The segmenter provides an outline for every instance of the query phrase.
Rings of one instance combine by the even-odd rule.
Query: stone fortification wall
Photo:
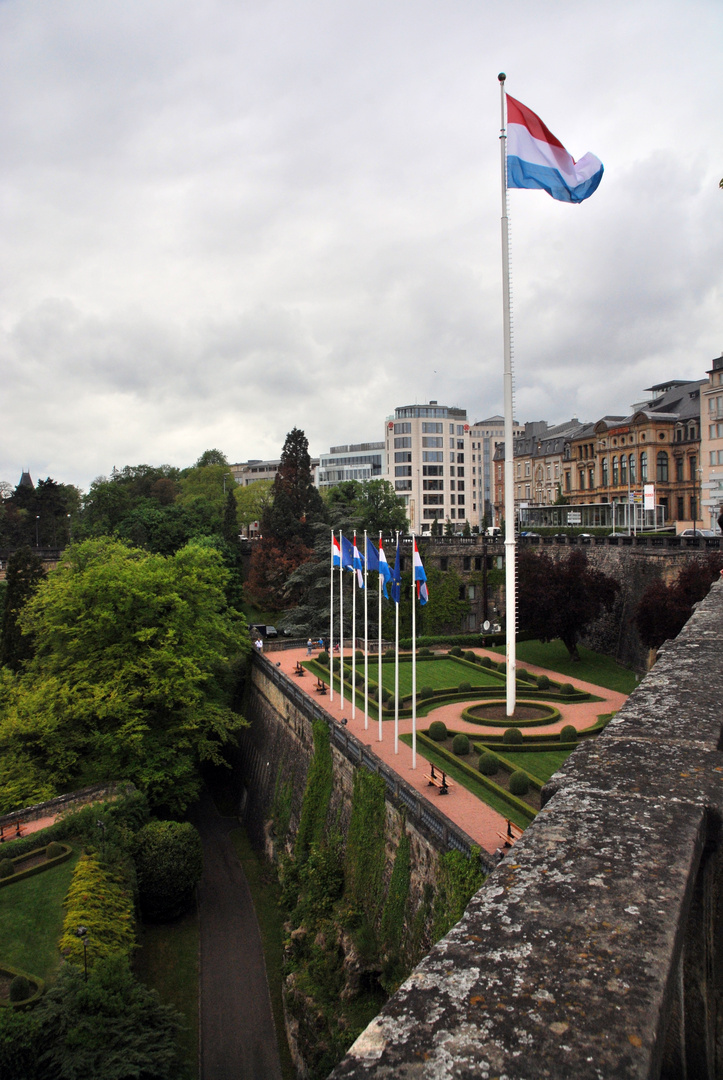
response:
[[[545,789],[543,810],[473,899],[460,923],[438,943],[358,1040],[332,1074],[333,1080],[482,1078],[580,1080],[704,1079],[723,1076],[723,964],[721,931],[723,910],[723,746],[720,674],[723,669],[723,583],[717,583],[676,640],[663,649],[655,666],[598,740],[579,747]]]
[[[406,829],[410,839],[412,908],[416,907],[426,884],[435,885],[438,855],[454,848],[468,854],[474,846],[472,839],[392,771],[365,745],[332,718],[317,701],[309,698],[292,679],[278,670],[273,659],[262,655],[254,655],[246,711],[251,727],[243,732],[233,765],[238,807],[255,845],[274,855],[269,827],[276,795],[282,785],[290,786],[291,806],[285,845],[291,850],[297,832],[306,777],[313,752],[313,720],[320,719],[329,725],[334,773],[331,815],[345,833],[349,822],[355,769],[364,768],[383,776],[386,786],[386,880],[390,875],[402,829]],[[484,852],[481,857],[487,869],[494,861]]]

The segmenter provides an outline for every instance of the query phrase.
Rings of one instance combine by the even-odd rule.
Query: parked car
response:
[[[719,535],[715,530],[703,528],[695,529],[690,528],[682,531],[679,535],[683,537],[715,537]]]
[[[257,634],[262,637],[271,638],[276,638],[279,636],[277,630],[274,626],[265,624],[253,624],[249,626],[249,631],[252,635]]]

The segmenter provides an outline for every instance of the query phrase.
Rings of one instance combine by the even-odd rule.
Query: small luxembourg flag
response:
[[[577,163],[535,113],[518,101],[506,94],[507,108],[507,188],[544,189],[556,200],[577,203],[586,199],[597,189],[603,174],[603,164],[593,154],[587,153]]]
[[[341,568],[341,552],[339,542],[336,536],[332,532],[332,568]]]
[[[387,562],[381,538],[380,536],[378,554],[379,570],[383,583],[383,594],[386,599],[389,599],[387,588],[388,583],[392,577],[392,572]]]
[[[352,568],[356,571],[358,584],[358,588],[363,588],[364,584],[363,573],[363,564],[357,545],[356,533],[354,533],[353,546],[353,561]]]
[[[417,593],[418,600],[423,607],[428,601],[428,589],[426,576],[418,550],[416,538],[414,540],[413,564],[414,570],[414,579],[416,583]]]

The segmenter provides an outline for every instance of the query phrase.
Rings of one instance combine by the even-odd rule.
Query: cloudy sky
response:
[[[723,348],[723,63],[723,4],[718,0],[516,0],[71,0],[0,0],[0,235],[4,254],[0,298],[3,421],[0,427],[0,479],[16,483],[22,469],[87,488],[94,477],[126,464],[190,464],[208,447],[220,447],[232,461],[277,456],[291,426],[304,428],[313,454],[336,444],[382,438],[384,418],[395,406],[434,399],[466,408],[472,421],[502,410],[502,327],[500,254],[499,71],[507,72],[507,91],[536,111],[576,158],[592,150],[606,165],[598,192],[580,206],[557,203],[541,192],[510,192],[517,420],[593,419],[627,410],[651,384],[671,378],[699,378]]]

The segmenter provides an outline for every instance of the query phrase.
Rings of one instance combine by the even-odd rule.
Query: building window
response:
[[[657,453],[656,470],[656,480],[660,483],[668,481],[668,454],[664,450]]]
[[[677,496],[677,516],[678,520],[684,520],[684,498],[681,496]]]
[[[566,471],[564,475],[565,475],[565,489],[568,493],[571,489],[571,475],[569,471]]]
[[[697,457],[693,456],[689,458],[690,475],[690,480],[695,482],[696,478]]]
[[[683,482],[684,478],[684,461],[682,457],[676,457],[675,461],[676,479],[677,482]]]
[[[410,478],[406,480],[395,480],[395,491],[408,491],[412,489],[412,482]]]
[[[443,461],[443,451],[422,451],[422,462],[439,462]]]
[[[400,452],[395,452],[394,458],[395,462],[412,462],[412,456],[411,452],[398,451]]]
[[[412,444],[411,437],[398,437],[394,439],[394,445],[395,449],[407,448],[411,448]]]
[[[422,434],[443,434],[443,423],[422,422]]]
[[[612,459],[612,482],[613,486],[618,486],[619,482],[619,469],[618,456],[614,455]]]
[[[584,492],[585,489],[585,473],[584,469],[579,472],[579,489]]]
[[[627,484],[627,458],[624,453],[620,458],[620,481],[622,485]]]
[[[412,476],[412,469],[411,465],[407,466],[395,466],[395,476]]]
[[[443,447],[443,437],[428,437],[422,437],[422,447]]]
[[[444,470],[443,465],[424,465],[422,470],[423,476],[443,476]]]
[[[403,434],[411,434],[411,423],[408,422],[404,423],[394,423],[394,435]]]
[[[601,484],[603,487],[607,487],[609,483],[608,465],[608,461],[607,457],[603,457],[601,461]]]
[[[636,472],[636,460],[635,455],[631,453],[629,456],[629,463],[630,483],[634,485],[637,479]]]
[[[648,479],[647,456],[647,451],[642,451],[640,455],[640,472],[641,482],[646,483]]]

